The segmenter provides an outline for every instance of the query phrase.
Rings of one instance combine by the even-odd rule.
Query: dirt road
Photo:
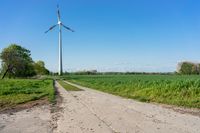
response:
[[[37,106],[14,113],[0,114],[0,133],[49,133],[53,132],[58,133],[124,133],[200,133],[200,118],[199,114],[200,110],[196,110],[196,114],[185,113],[184,109],[180,112],[181,111],[175,111],[170,108],[163,107],[163,105],[156,105],[147,103],[143,103],[128,99],[126,99],[101,92],[83,87],[75,85],[83,90],[81,91],[67,91],[61,87],[58,83],[55,83],[62,98],[62,101],[52,109],[50,105]]]
[[[41,106],[36,106],[29,109],[21,110],[23,111],[13,112],[12,114],[12,110],[10,113],[0,114],[0,133],[39,133],[49,133],[53,131],[51,123],[51,119],[50,106],[48,105],[45,105]]]
[[[60,87],[59,91],[63,99],[61,106],[63,109],[60,115],[62,116],[58,119],[57,124],[58,126],[55,132],[59,133],[63,133],[67,132],[72,133],[88,133],[92,132],[101,133],[109,133],[113,132],[128,133],[187,133],[200,133],[200,117],[197,115],[193,115],[186,113],[182,113],[175,111],[171,109],[167,109],[160,105],[156,105],[147,103],[143,103],[132,100],[126,99],[101,92],[83,87],[75,85],[84,91],[71,91],[69,92],[65,90],[57,84],[56,85]]]

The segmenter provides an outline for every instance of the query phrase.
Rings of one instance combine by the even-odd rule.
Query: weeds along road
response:
[[[65,81],[69,84],[79,87],[83,91],[67,91],[63,88],[57,83],[56,84],[63,100],[60,106],[63,109],[59,112],[57,120],[57,127],[54,131],[58,133],[68,132],[71,133],[88,133],[92,132],[99,133],[110,133],[114,132],[127,133],[181,133],[200,133],[200,117],[198,114],[194,115],[187,113],[180,112],[164,107],[160,105],[156,105],[147,103],[143,103],[132,100],[126,99],[101,92],[83,87]]]

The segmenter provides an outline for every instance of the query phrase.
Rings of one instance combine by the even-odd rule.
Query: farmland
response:
[[[53,102],[55,97],[54,98],[53,80],[44,80],[26,79],[7,79],[3,80],[0,80],[0,108],[12,107],[18,104],[25,103],[29,101],[36,100],[42,98],[49,98],[47,99],[51,102]]]
[[[197,76],[191,76],[171,75],[68,75],[70,76],[65,76],[64,79],[80,85],[92,88],[98,90],[127,98],[137,99],[137,100],[145,102],[152,102],[161,103],[180,106],[189,107],[200,108],[200,76],[196,75]]]

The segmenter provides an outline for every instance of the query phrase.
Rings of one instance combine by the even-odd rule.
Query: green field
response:
[[[16,105],[19,104],[34,100],[41,99],[39,98],[47,97],[51,103],[52,102],[53,102],[55,98],[54,94],[53,81],[54,80],[42,80],[24,79],[6,79],[4,80],[0,80],[0,108],[11,107]]]
[[[154,102],[168,104],[181,106],[190,107],[200,108],[200,75],[194,76],[169,75],[70,75],[63,78],[65,79],[72,82],[88,87],[96,89],[102,91],[128,98],[136,99],[140,101],[149,102]]]

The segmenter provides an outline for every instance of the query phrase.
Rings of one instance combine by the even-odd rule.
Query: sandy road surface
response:
[[[52,128],[51,119],[50,106],[48,105],[44,105],[42,106],[37,106],[17,112],[13,113],[10,113],[0,114],[0,133],[49,133],[53,131]]]
[[[113,132],[128,133],[200,133],[200,117],[196,116],[186,113],[182,113],[176,112],[171,109],[168,109],[161,106],[147,103],[143,103],[132,100],[126,99],[101,92],[76,85],[84,91],[71,91],[69,92],[60,87],[59,91],[63,99],[61,106],[63,109],[60,113],[61,117],[58,119],[57,124],[58,126],[55,132],[62,133],[67,133],[65,132],[74,133],[88,133],[92,132],[101,133],[109,133]],[[60,86],[57,83],[56,86]]]

